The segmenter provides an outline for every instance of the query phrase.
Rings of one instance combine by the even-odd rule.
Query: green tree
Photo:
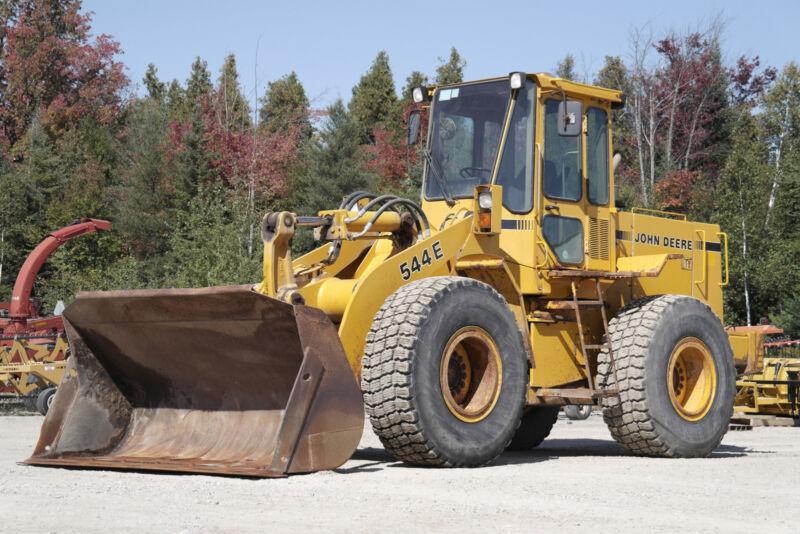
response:
[[[631,177],[635,177],[636,153],[634,149],[635,139],[630,121],[626,120],[624,109],[612,110],[611,116],[612,120],[613,144],[614,152],[621,155],[621,163],[615,174],[615,196],[626,205],[631,206],[635,205],[637,201],[635,189],[635,183],[632,183]],[[603,65],[594,78],[594,84],[603,87],[622,91],[624,96],[629,91],[630,83],[628,70],[623,60],[618,56],[605,56]]]
[[[149,63],[145,74],[143,78],[143,82],[147,90],[149,97],[160,101],[165,97],[166,91],[166,87],[164,83],[159,80],[156,67],[153,63]]]
[[[363,169],[363,152],[360,148],[358,135],[362,127],[346,109],[340,99],[327,109],[327,116],[320,130],[318,138],[310,146],[307,153],[308,163],[305,171],[295,177],[290,199],[290,203],[295,211],[302,214],[316,214],[319,210],[336,208],[343,197],[354,191],[368,189],[374,184],[374,176]],[[306,232],[295,237],[294,250],[307,250],[312,246],[311,238]]]
[[[204,117],[199,109],[195,109],[190,116],[190,129],[183,134],[175,161],[174,187],[176,194],[176,207],[180,210],[188,209],[189,202],[196,196],[200,185],[211,182],[212,170],[210,162],[211,155],[207,149],[207,144],[205,136]]]
[[[388,55],[384,50],[377,55],[370,68],[361,78],[359,82],[352,90],[352,96],[348,108],[350,113],[359,126],[361,131],[358,138],[366,142],[373,142],[373,130],[377,127],[397,128],[399,117],[396,92]]]
[[[164,139],[167,133],[168,117],[165,104],[151,99],[135,102],[130,111],[125,138],[126,154],[120,184],[117,189],[118,200],[115,204],[115,231],[123,234],[136,258],[143,259],[165,252],[169,233],[171,229],[169,212],[171,196],[165,154]]]
[[[170,250],[164,257],[165,269],[169,274],[164,283],[172,287],[204,287],[216,285],[252,283],[260,279],[261,259],[260,254],[247,255],[247,237],[250,224],[246,200],[239,197],[229,195],[219,183],[201,186],[184,211],[180,214],[177,227],[170,238]]]
[[[15,166],[0,160],[0,262],[2,266],[0,280],[0,301],[8,301],[16,275],[31,247],[35,245],[41,222],[38,211],[43,205],[43,196],[37,187],[36,178],[20,166]]]
[[[559,63],[557,67],[555,72],[556,76],[562,78],[570,80],[577,80],[577,74],[575,68],[575,60],[573,55],[568,53]]]
[[[186,90],[186,97],[187,103],[190,107],[194,107],[202,99],[208,97],[213,89],[211,81],[211,77],[207,67],[207,62],[199,57],[197,57],[191,67],[191,71],[190,76],[187,81]]]
[[[435,81],[436,85],[446,85],[459,83],[463,82],[464,69],[468,63],[463,59],[458,51],[455,47],[451,47],[450,53],[447,59],[440,57],[438,58],[439,64],[436,70],[436,77]]]
[[[166,102],[169,118],[172,120],[182,120],[185,116],[187,105],[187,99],[185,90],[183,89],[178,81],[173,79],[168,86],[166,93]]]
[[[796,325],[800,322],[797,293],[800,281],[800,227],[797,223],[800,212],[800,69],[793,61],[784,67],[772,88],[765,94],[761,106],[761,118],[764,131],[764,144],[770,148],[768,175],[768,193],[761,225],[769,238],[769,245],[763,258],[764,268],[760,282],[773,298],[768,314],[792,334],[800,334]]]
[[[303,86],[294,71],[279,79],[269,83],[267,91],[262,100],[262,105],[260,109],[260,124],[262,128],[271,133],[287,134],[294,128],[300,126],[300,139],[309,139],[312,133],[309,111],[310,104]]]
[[[769,303],[770,293],[763,291],[759,280],[763,279],[765,266],[763,259],[769,239],[763,230],[763,218],[768,192],[768,181],[767,152],[760,140],[760,133],[755,119],[748,113],[741,113],[733,130],[732,148],[722,173],[717,210],[713,217],[729,235],[730,265],[730,285],[724,293],[725,301],[725,319],[728,324],[754,324],[765,313]]]
[[[594,80],[594,84],[599,86],[622,91],[624,93],[628,90],[629,84],[629,75],[628,70],[624,62],[620,56],[605,56],[603,65],[596,75]]]
[[[787,178],[791,180],[791,174],[786,172],[786,162],[787,156],[800,149],[797,145],[800,134],[800,69],[796,63],[790,62],[783,70],[771,90],[767,92],[763,100],[763,112],[762,117],[767,138],[767,142],[773,146],[772,161],[773,173],[768,208],[764,223],[766,227],[770,225],[775,205],[781,194],[781,186]]]
[[[251,127],[250,108],[241,90],[235,57],[233,54],[229,54],[225,60],[218,79],[218,84],[215,104],[217,119],[226,130],[242,130]]]

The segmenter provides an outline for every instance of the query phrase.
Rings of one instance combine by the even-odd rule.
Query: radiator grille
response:
[[[609,256],[609,221],[605,219],[589,218],[589,245],[588,250],[590,258],[601,260],[608,260]]]

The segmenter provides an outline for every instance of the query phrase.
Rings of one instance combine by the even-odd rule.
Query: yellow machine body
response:
[[[532,351],[531,402],[538,402],[537,388],[555,388],[587,380],[587,366],[581,353],[577,323],[559,322],[546,302],[571,297],[571,279],[551,276],[556,271],[579,271],[599,277],[610,315],[626,304],[649,295],[678,294],[693,296],[707,303],[722,317],[722,288],[727,282],[727,238],[717,225],[687,221],[683,215],[643,209],[620,211],[614,207],[612,140],[607,136],[608,200],[601,206],[588,201],[585,163],[581,182],[584,188],[578,202],[546,198],[542,190],[542,164],[534,164],[531,182],[533,201],[528,213],[514,213],[502,204],[502,186],[495,184],[479,186],[494,193],[491,232],[476,227],[477,197],[457,199],[453,207],[441,200],[423,198],[422,207],[432,227],[430,236],[403,250],[396,250],[390,240],[374,238],[344,242],[339,261],[322,269],[316,277],[298,290],[308,304],[323,309],[339,326],[339,335],[354,373],[358,374],[366,336],[373,318],[387,297],[402,285],[425,276],[458,275],[484,280],[503,295],[515,314]],[[534,154],[544,155],[544,104],[549,99],[566,97],[583,103],[583,109],[600,108],[607,114],[609,132],[612,106],[619,101],[621,93],[542,75],[535,75],[537,102]],[[555,211],[579,221],[583,230],[584,259],[578,264],[560,264],[542,232],[542,218]],[[293,261],[298,275],[327,255],[327,245]],[[599,313],[589,313],[585,335],[595,340],[602,335]],[[591,279],[577,283],[578,298],[590,298],[595,288]],[[422,267],[404,280],[400,266],[412,264],[417,259]],[[581,133],[582,161],[586,161],[587,131],[585,123]],[[432,259],[431,265],[422,265],[422,255],[427,252]],[[435,243],[442,254],[435,258],[431,247]],[[615,273],[627,274],[614,280]]]

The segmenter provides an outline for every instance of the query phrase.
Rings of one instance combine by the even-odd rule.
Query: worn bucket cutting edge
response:
[[[346,358],[334,324],[321,310],[300,305],[290,305],[253,292],[249,286],[225,286],[200,289],[147,290],[81,293],[64,312],[65,327],[72,351],[66,374],[44,423],[34,453],[25,463],[35,465],[155,470],[271,477],[337,468],[353,454],[362,435],[364,416],[360,390]]]

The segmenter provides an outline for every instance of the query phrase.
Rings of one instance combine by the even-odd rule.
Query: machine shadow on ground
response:
[[[489,464],[487,468],[498,466],[529,464],[558,459],[562,457],[616,457],[635,456],[626,452],[613,440],[587,439],[554,439],[546,441],[541,447],[527,451],[508,451]],[[334,471],[341,474],[379,471],[386,467],[415,468],[419,467],[400,462],[391,457],[384,449],[375,447],[359,448],[350,459],[369,462],[356,466],[339,468]],[[773,451],[755,450],[750,448],[732,445],[721,445],[706,459],[719,459],[743,457],[758,454],[773,454]]]

